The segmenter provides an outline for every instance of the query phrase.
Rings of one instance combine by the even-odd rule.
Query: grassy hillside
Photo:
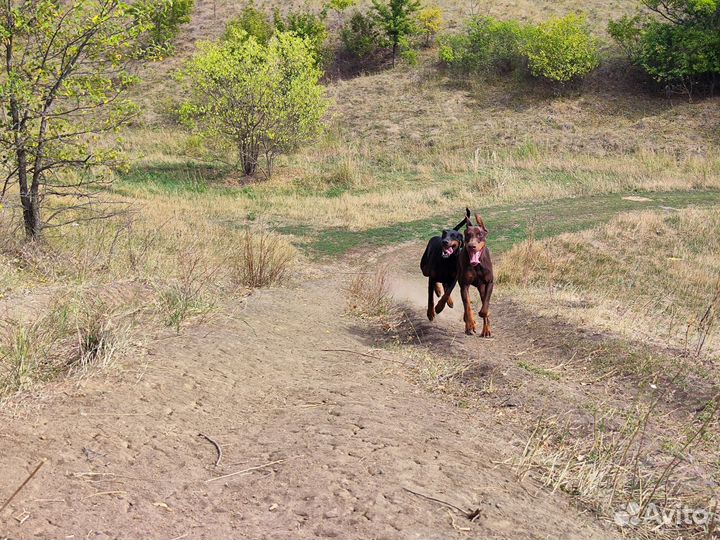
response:
[[[143,113],[123,134],[120,145],[129,159],[129,169],[117,172],[115,185],[106,196],[132,210],[113,219],[47,232],[47,250],[29,250],[13,237],[4,238],[0,285],[13,302],[16,289],[62,290],[128,280],[150,287],[146,301],[166,324],[207,311],[223,297],[247,290],[245,262],[259,231],[271,230],[283,237],[259,235],[271,243],[273,256],[284,262],[298,247],[310,258],[341,255],[351,250],[425,238],[444,224],[452,222],[467,204],[485,215],[499,251],[505,251],[534,232],[543,238],[602,225],[619,213],[648,207],[624,198],[640,191],[657,205],[684,207],[716,205],[720,182],[720,98],[710,98],[694,102],[676,96],[669,99],[626,66],[604,32],[609,19],[635,9],[629,4],[600,1],[583,4],[595,32],[604,42],[605,64],[581,84],[560,89],[518,77],[462,77],[439,68],[435,49],[423,50],[418,67],[407,66],[350,76],[332,68],[326,83],[332,102],[325,133],[316,144],[281,159],[271,180],[248,179],[222,165],[204,160],[201,145],[179,125],[174,110],[182,98],[173,74],[192,54],[199,41],[218,37],[227,22],[245,2],[198,2],[191,22],[182,29],[174,57],[142,67],[142,82],[133,93]],[[437,3],[444,9],[449,32],[471,13],[537,20],[578,10],[572,2],[499,2],[477,3],[446,0]],[[256,7],[267,10],[296,8],[306,4],[255,0]],[[17,225],[9,211],[0,213],[8,231]],[[627,250],[623,256],[635,262],[635,251]],[[337,30],[338,19],[332,16],[330,30]],[[592,293],[589,283],[577,287]]]
[[[83,377],[92,369],[108,368],[126,352],[135,361],[161,335],[158,353],[193,321],[220,316],[253,332],[208,333],[201,350],[182,342],[192,366],[212,367],[217,350],[226,355],[227,369],[243,374],[247,357],[275,370],[269,381],[286,368],[285,349],[310,373],[298,390],[305,401],[308,388],[323,387],[312,362],[327,362],[302,350],[323,342],[315,333],[333,335],[339,348],[326,350],[383,359],[348,348],[379,344],[407,378],[413,357],[422,357],[438,392],[465,380],[454,404],[481,403],[486,418],[472,412],[481,430],[504,424],[521,454],[518,478],[543,470],[536,480],[568,494],[608,518],[619,501],[648,494],[648,478],[680,500],[669,479],[700,463],[709,478],[719,478],[715,449],[719,431],[714,419],[720,331],[720,96],[690,101],[677,95],[668,97],[629,66],[606,34],[607,21],[634,10],[633,3],[616,1],[438,0],[447,20],[445,31],[455,31],[470,13],[537,21],[583,9],[602,44],[603,65],[581,83],[558,88],[521,76],[463,76],[442,69],[433,46],[420,52],[419,65],[350,73],[344,65],[331,65],[324,80],[331,102],[323,135],[312,144],[278,160],[272,179],[249,178],[206,156],[201,141],[178,122],[177,107],[184,99],[174,75],[202,40],[216,39],[246,2],[198,0],[191,22],[183,28],[172,57],[143,66],[133,96],[142,112],[117,141],[114,134],[104,142],[125,152],[128,167],[115,169],[113,186],[97,194],[123,210],[111,218],[47,230],[42,244],[25,244],[15,200],[0,208],[0,285],[0,402],[68,372]],[[425,241],[444,227],[457,222],[467,205],[485,218],[497,273],[493,312],[497,340],[454,338],[449,324],[460,324],[461,308],[430,325],[424,319],[424,286],[416,266]],[[295,290],[268,292],[273,307],[252,324],[243,317],[253,289],[275,284]],[[412,302],[388,299],[387,267],[414,272],[404,288]],[[254,0],[259,9],[319,8],[319,0]],[[714,483],[690,470],[688,489],[703,506]],[[346,299],[356,313],[368,301],[372,317],[349,324],[342,315]],[[332,274],[333,289],[328,292],[324,281],[306,279]],[[580,418],[582,430],[571,430],[565,416]],[[332,40],[337,41],[338,17],[330,16]],[[281,344],[278,355],[264,345],[268,339]],[[212,387],[218,379],[204,379],[193,388]],[[248,342],[258,345],[257,352],[244,356]],[[311,302],[318,321],[304,317]],[[646,431],[652,413],[660,427]],[[349,380],[343,365],[336,376]],[[661,448],[646,451],[646,440]],[[235,345],[222,350],[229,335]]]

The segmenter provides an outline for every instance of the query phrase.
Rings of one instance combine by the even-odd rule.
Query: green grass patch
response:
[[[562,233],[584,230],[607,222],[619,213],[637,210],[665,209],[669,211],[690,206],[707,206],[720,205],[720,191],[690,191],[686,192],[644,193],[631,193],[593,196],[545,201],[537,203],[505,205],[474,209],[481,214],[490,232],[489,243],[494,253],[502,253],[517,243],[533,236],[538,239],[555,236]],[[336,228],[328,229],[316,229],[308,227],[288,226],[278,227],[278,232],[296,235],[298,247],[317,257],[340,256],[354,249],[396,244],[409,241],[426,240],[437,234],[444,228],[455,225],[462,217],[460,212],[455,216],[439,216],[359,231]],[[633,201],[623,198],[630,195],[650,199],[646,201]]]
[[[559,374],[555,372],[539,367],[524,361],[517,362],[519,367],[531,373],[553,380],[557,381],[561,378]]]
[[[135,195],[140,191],[157,194],[172,194],[176,195],[199,194],[208,193],[211,189],[215,192],[220,191],[230,194],[236,193],[240,190],[227,187],[220,185],[220,181],[229,173],[227,167],[204,165],[188,162],[189,163],[155,165],[149,166],[135,166],[128,171],[120,174],[118,179],[113,186],[114,191],[123,195]]]

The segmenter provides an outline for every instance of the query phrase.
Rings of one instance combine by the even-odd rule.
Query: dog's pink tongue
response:
[[[452,247],[447,247],[449,248],[444,248],[442,252],[443,256],[447,258],[448,257],[453,254],[453,250],[454,251]]]
[[[470,254],[470,264],[474,266],[479,265],[480,261],[481,251],[475,251]]]

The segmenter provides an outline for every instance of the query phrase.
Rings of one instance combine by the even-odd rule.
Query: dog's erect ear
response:
[[[481,228],[487,233],[488,231],[484,224],[483,220],[482,219],[479,215],[480,214],[475,214],[475,218],[476,220],[477,226]]]

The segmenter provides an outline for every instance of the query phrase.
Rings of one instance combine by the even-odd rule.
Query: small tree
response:
[[[380,0],[373,0],[373,15],[379,26],[382,30],[392,49],[392,58],[393,66],[395,66],[397,54],[400,45],[408,42],[408,38],[417,32],[417,25],[416,14],[420,8],[420,0],[388,0],[386,4]]]
[[[433,37],[437,35],[443,25],[443,15],[442,10],[436,6],[434,7],[428,7],[421,9],[418,15],[418,21],[420,29],[425,38],[425,45],[428,47]]]
[[[4,167],[6,176],[0,194],[0,200],[17,184],[27,239],[37,239],[45,225],[64,221],[56,219],[68,210],[90,209],[94,191],[90,188],[102,180],[95,174],[95,167],[112,163],[116,157],[116,152],[101,149],[94,141],[98,134],[113,131],[134,115],[135,107],[122,94],[135,80],[128,71],[141,37],[150,27],[146,18],[130,11],[129,6],[118,0],[78,0],[71,2],[48,0],[25,1],[3,0],[0,10],[0,35],[4,61],[0,67],[0,167]],[[41,215],[41,209],[49,197],[60,202],[44,221]]]
[[[232,162],[238,165],[246,175],[254,175],[264,158],[266,176],[271,176],[274,159],[278,154],[292,150],[318,133],[322,126],[321,121],[327,107],[324,88],[318,83],[322,73],[317,67],[311,43],[290,33],[276,33],[265,46],[239,29],[236,35],[219,43],[206,43],[200,46],[200,51],[186,66],[184,73],[191,99],[181,107],[181,115],[189,125],[217,144],[222,156],[237,156]]]

